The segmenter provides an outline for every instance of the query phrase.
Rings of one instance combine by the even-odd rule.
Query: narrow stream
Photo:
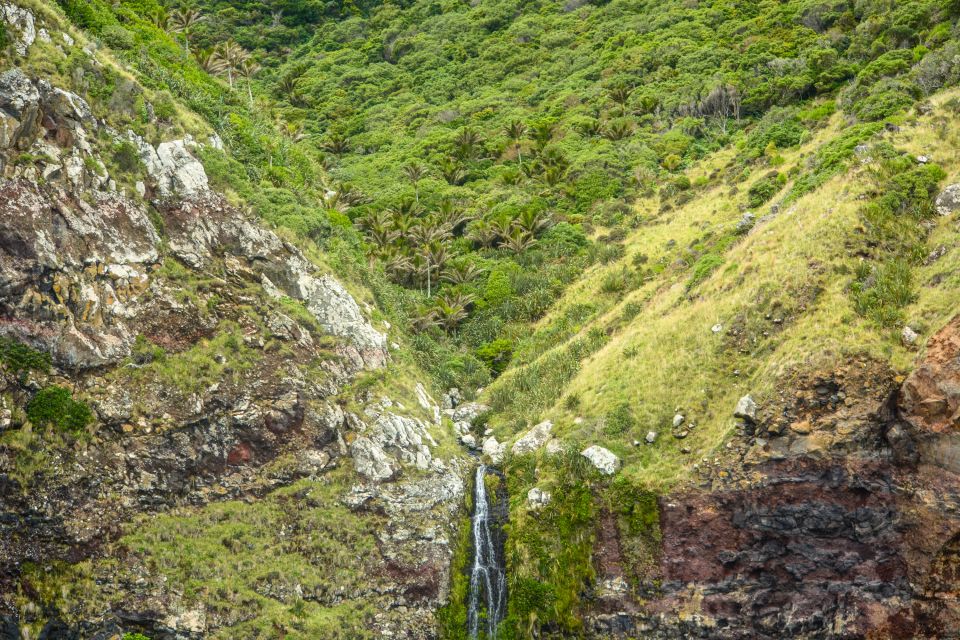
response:
[[[489,468],[481,463],[476,470],[474,494],[474,513],[472,519],[472,536],[474,555],[471,572],[468,605],[468,629],[471,638],[479,638],[482,628],[485,632],[484,639],[495,640],[497,626],[504,616],[506,608],[506,588],[505,567],[503,559],[503,535],[498,512],[501,508],[498,495],[488,496],[485,480]]]

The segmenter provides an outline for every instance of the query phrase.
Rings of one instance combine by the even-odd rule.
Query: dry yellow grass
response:
[[[660,214],[654,200],[641,201],[637,207],[646,223],[628,238],[626,257],[615,264],[590,269],[541,324],[543,328],[572,305],[587,301],[599,304],[601,312],[583,328],[581,336],[594,327],[611,327],[628,303],[641,304],[641,313],[616,332],[605,346],[585,360],[559,400],[536,417],[553,419],[556,432],[576,442],[602,444],[625,458],[625,473],[653,487],[666,488],[688,474],[689,467],[720,448],[735,426],[732,414],[737,399],[747,392],[762,401],[787,371],[831,369],[861,354],[888,361],[897,369],[908,369],[917,353],[900,345],[898,332],[882,328],[855,314],[848,289],[858,258],[850,254],[860,230],[859,197],[869,186],[866,170],[855,162],[853,167],[761,223],[723,254],[724,263],[692,291],[686,290],[690,270],[670,269],[619,300],[606,300],[598,291],[605,275],[630,264],[633,254],[645,253],[652,263],[665,257],[675,261],[679,251],[711,233],[715,237],[731,231],[739,221],[750,180],[733,195],[728,186],[712,183],[685,206]],[[946,246],[946,254],[932,265],[917,268],[918,300],[906,310],[909,324],[927,337],[959,310],[960,258],[956,220],[940,219],[931,234],[929,247]],[[954,180],[960,176],[960,136],[955,135],[957,119],[941,105],[959,92],[937,96],[935,113],[904,125],[900,133],[887,136],[899,148],[933,157]],[[784,154],[783,172],[803,164],[805,158],[844,127],[839,114],[800,148]],[[637,423],[625,433],[610,433],[602,418],[625,401],[630,406]],[[678,410],[697,425],[684,441],[669,436],[671,419]],[[691,176],[707,175],[734,155],[722,152],[691,172]],[[517,428],[506,415],[493,420],[501,439]],[[661,435],[653,446],[632,446],[652,429]],[[511,384],[514,373],[508,372],[493,388]],[[734,326],[742,330],[739,336],[728,335]],[[719,333],[711,330],[717,323],[724,327]],[[564,401],[574,395],[579,404]]]

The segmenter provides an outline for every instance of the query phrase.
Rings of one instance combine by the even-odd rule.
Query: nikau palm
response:
[[[190,7],[185,7],[171,12],[169,19],[169,24],[172,31],[176,33],[182,33],[184,37],[185,47],[188,51],[190,48],[190,34],[193,28],[198,24],[205,21],[206,17],[197,9]]]

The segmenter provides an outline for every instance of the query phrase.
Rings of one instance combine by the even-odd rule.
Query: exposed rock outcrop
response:
[[[376,603],[385,613],[370,625],[384,634],[424,639],[434,632],[433,612],[446,597],[453,527],[462,506],[463,486],[460,463],[435,457],[434,423],[391,403],[360,396],[362,411],[344,412],[337,397],[358,374],[388,363],[387,337],[374,328],[351,292],[293,246],[212,191],[190,138],[151,147],[139,138],[120,136],[97,122],[84,99],[13,69],[0,74],[0,334],[52,355],[53,370],[23,376],[0,368],[0,429],[25,429],[23,409],[41,386],[64,385],[91,406],[96,423],[79,447],[68,436],[44,445],[44,467],[30,475],[18,462],[16,450],[0,445],[0,628],[19,637],[21,609],[16,600],[24,566],[91,559],[93,567],[139,514],[160,514],[189,505],[197,509],[219,500],[259,501],[299,480],[322,478],[336,468],[358,472],[346,505],[361,517],[384,522],[381,546],[364,561],[375,570],[364,593],[311,593],[313,600],[333,607],[352,597]],[[233,615],[186,600],[137,555],[125,559],[124,574],[99,578],[122,595],[109,607],[67,612],[38,611],[50,628],[44,637],[108,637],[132,627],[156,638],[201,638],[235,622]],[[100,139],[134,139],[148,171],[142,193],[117,185],[99,158]],[[44,159],[35,164],[14,161],[25,152]],[[295,594],[268,592],[289,606]],[[289,311],[290,305],[302,305],[301,315]]]
[[[511,450],[514,455],[522,455],[534,452],[543,446],[550,439],[553,426],[553,424],[549,419],[536,425],[529,430],[515,442]]]
[[[795,390],[782,396],[782,405],[755,413],[757,423],[743,432],[753,446],[743,448],[743,457],[703,473],[700,487],[690,487],[660,500],[662,545],[658,565],[658,588],[650,584],[642,610],[630,610],[636,602],[627,590],[617,595],[598,590],[595,613],[586,617],[593,633],[606,637],[765,639],[784,638],[953,638],[960,627],[960,482],[956,391],[960,377],[960,319],[956,319],[929,341],[925,358],[898,391],[892,372],[864,360],[829,374],[792,379]]]

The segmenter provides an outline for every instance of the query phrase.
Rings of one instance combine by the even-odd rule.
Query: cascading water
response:
[[[488,497],[485,481],[488,469],[486,465],[480,464],[476,472],[474,494],[474,512],[472,520],[472,529],[474,556],[471,572],[468,606],[468,628],[471,638],[479,638],[481,628],[485,628],[485,637],[489,640],[495,639],[497,626],[505,614],[506,594],[506,582],[502,551],[503,542],[499,527],[491,513],[491,501]],[[484,609],[486,614],[485,621],[480,618]],[[497,505],[497,498],[494,494],[492,502]]]

